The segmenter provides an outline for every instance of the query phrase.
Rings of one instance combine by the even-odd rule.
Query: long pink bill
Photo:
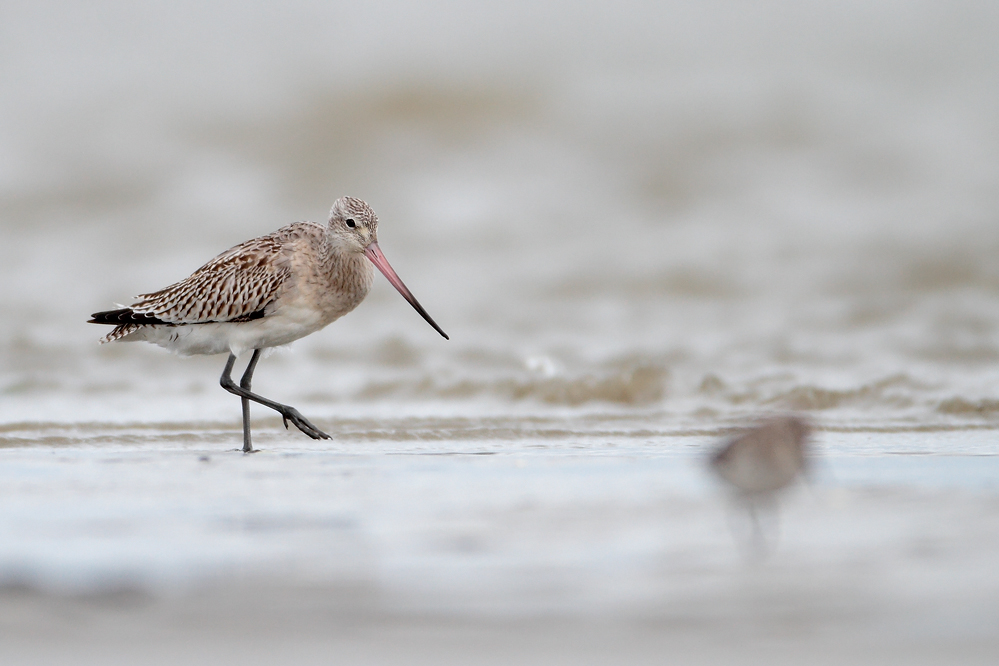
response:
[[[367,257],[385,276],[389,281],[399,292],[430,325],[446,339],[450,338],[430,316],[405,285],[391,266],[378,246],[377,242],[371,242],[365,251]]]

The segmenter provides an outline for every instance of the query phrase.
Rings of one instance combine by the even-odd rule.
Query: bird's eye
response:
[[[345,222],[348,227],[351,228],[355,228],[356,225],[354,219],[350,218],[347,218]]]

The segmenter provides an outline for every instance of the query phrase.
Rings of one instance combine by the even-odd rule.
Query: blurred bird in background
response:
[[[761,521],[761,512],[773,516],[775,528],[777,512],[776,495],[807,472],[807,450],[812,427],[805,419],[795,416],[784,416],[766,419],[722,443],[710,456],[710,467],[730,486],[736,502],[748,511],[751,530],[749,541],[754,556],[765,556],[769,550],[769,543]]]

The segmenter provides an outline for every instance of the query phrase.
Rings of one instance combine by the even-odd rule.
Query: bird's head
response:
[[[331,234],[339,241],[341,246],[348,251],[360,254],[365,252],[371,243],[377,242],[377,230],[378,220],[377,216],[367,203],[357,198],[346,196],[336,200],[330,212],[328,227]]]

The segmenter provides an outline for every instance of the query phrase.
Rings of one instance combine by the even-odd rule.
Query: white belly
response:
[[[246,322],[230,323],[214,323],[168,326],[145,326],[125,337],[121,341],[148,341],[182,355],[206,355],[232,352],[240,357],[246,351],[286,345],[321,329],[329,323],[320,313],[312,309],[285,307],[277,314]]]

